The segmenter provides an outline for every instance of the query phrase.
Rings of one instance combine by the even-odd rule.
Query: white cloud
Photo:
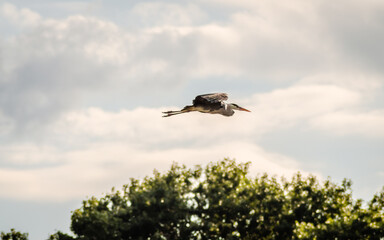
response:
[[[283,128],[296,126],[300,125],[305,127],[307,122],[314,118],[328,113],[332,113],[341,109],[347,109],[358,105],[360,101],[360,93],[332,85],[298,85],[283,89],[275,90],[269,93],[259,94],[254,95],[248,104],[255,104],[254,112],[255,112],[262,123],[265,124],[264,129],[269,129],[266,131],[277,130]]]
[[[250,100],[244,102],[245,104],[254,105],[253,111],[258,114],[257,119],[260,124],[256,128],[262,127],[265,132],[274,131],[284,128],[300,127],[308,131],[312,130],[319,130],[324,131],[331,135],[356,135],[370,137],[384,137],[384,109],[368,110],[364,110],[364,104],[371,103],[374,99],[372,92],[376,93],[375,86],[379,86],[376,81],[369,82],[370,79],[367,79],[368,84],[360,87],[359,83],[348,86],[341,86],[329,84],[316,84],[312,85],[300,84],[283,89],[275,90],[269,93],[259,94],[254,95]],[[321,80],[327,83],[327,78]]]
[[[48,145],[42,145],[30,143],[19,143],[15,144],[4,145],[0,146],[1,158],[3,159],[2,162],[13,166],[20,167],[26,167],[33,166],[41,164],[52,164],[59,163],[63,160],[60,152],[52,146]]]
[[[7,3],[3,3],[0,7],[0,16],[2,16],[13,23],[22,27],[31,27],[35,26],[39,24],[42,18],[41,17],[38,13],[34,12],[29,9],[25,8],[19,9],[14,6],[14,5]]]
[[[265,151],[254,142],[267,133],[289,128],[321,129],[333,134],[354,134],[383,137],[383,113],[381,109],[365,110],[365,103],[374,101],[383,82],[381,72],[361,63],[372,58],[359,59],[342,47],[347,35],[336,35],[333,22],[323,18],[324,6],[318,3],[312,4],[299,1],[284,3],[275,1],[263,2],[247,1],[243,2],[225,1],[229,6],[238,5],[232,10],[227,10],[225,19],[211,20],[207,10],[218,1],[203,1],[203,6],[162,3],[139,3],[130,10],[131,18],[137,17],[145,27],[132,30],[116,23],[89,16],[75,15],[60,19],[51,19],[27,9],[21,9],[9,4],[1,4],[0,15],[21,29],[14,36],[0,40],[2,65],[0,75],[0,133],[3,138],[13,135],[17,138],[21,132],[35,131],[35,135],[27,134],[28,138],[22,142],[16,141],[3,145],[0,153],[10,167],[0,169],[0,185],[8,186],[1,193],[3,197],[39,199],[70,199],[105,190],[114,185],[125,183],[130,176],[144,176],[155,168],[165,169],[173,160],[191,164],[219,160],[226,156],[245,161],[254,161],[254,172],[265,171],[275,174],[289,174],[302,168],[297,161],[286,156]],[[238,103],[250,109],[252,113],[238,113],[230,118],[192,113],[167,119],[161,118],[161,101],[173,89],[193,84],[192,79],[207,79],[222,76],[242,79],[251,85],[257,82],[268,82],[273,78],[276,90],[246,97]],[[113,99],[116,92],[124,92],[124,96],[116,104],[123,110],[128,99],[138,108],[113,112],[98,106],[89,95]],[[140,95],[150,98],[154,91],[160,96],[157,108],[143,107],[134,97]],[[354,9],[346,12],[347,18],[338,20],[352,19],[356,13]],[[370,13],[373,7],[365,10],[363,15],[371,22]],[[81,110],[83,101],[94,107]],[[354,33],[360,33],[360,29],[349,28]],[[333,17],[342,10],[330,13]],[[237,82],[229,82],[229,89]],[[380,53],[373,59],[380,59]]]
[[[361,112],[341,111],[333,112],[317,118],[313,120],[311,124],[315,128],[321,129],[333,134],[344,135],[355,135],[373,137],[384,137],[384,110],[376,110],[374,111]]]
[[[129,177],[143,177],[150,174],[155,168],[161,171],[167,170],[174,161],[189,166],[200,164],[204,165],[212,161],[220,160],[224,157],[236,158],[241,162],[248,161],[252,162],[251,174],[264,173],[280,176],[290,176],[300,169],[299,164],[292,159],[278,154],[269,153],[254,145],[243,142],[234,142],[197,148],[191,147],[176,148],[165,150],[156,150],[150,151],[132,147],[123,143],[113,143],[91,144],[81,150],[74,150],[61,154],[61,158],[65,159],[61,164],[41,168],[17,169],[4,168],[0,169],[0,182],[2,187],[0,196],[4,198],[36,200],[43,201],[64,201],[72,199],[82,198],[86,196],[97,195],[110,190],[113,186],[119,187],[129,182]],[[24,154],[29,154],[31,158],[40,157],[41,153],[36,155],[24,148]]]
[[[76,112],[70,113],[53,127],[56,130],[64,129],[59,134],[64,134],[65,138],[68,136],[80,136],[85,135],[96,139],[101,136],[103,140],[109,140],[118,139],[126,141],[132,144],[138,144],[149,147],[155,147],[164,144],[176,143],[181,144],[195,140],[192,144],[196,145],[209,143],[209,145],[228,140],[227,136],[242,135],[248,131],[244,125],[244,121],[240,118],[226,118],[222,116],[209,115],[205,117],[198,113],[191,113],[185,118],[179,116],[167,119],[161,117],[161,111],[165,109],[151,109],[141,108],[131,111],[123,110],[117,113],[110,112],[106,112],[100,109],[91,108],[83,112]],[[251,130],[254,129],[254,124],[247,124]],[[199,136],[205,136],[199,141],[197,141]],[[209,128],[209,133],[206,132]]]
[[[150,175],[153,169],[167,170],[173,161],[189,165],[204,164],[228,157],[251,162],[251,174],[264,173],[289,176],[296,171],[319,170],[318,176],[331,174],[332,179],[351,178],[357,185],[355,193],[368,199],[379,187],[383,174],[377,172],[382,154],[380,144],[384,135],[384,115],[382,107],[384,78],[382,65],[384,61],[383,4],[382,0],[308,1],[294,0],[285,2],[277,0],[261,1],[205,0],[185,3],[161,1],[153,2],[133,1],[116,3],[101,1],[89,3],[82,2],[42,1],[0,3],[0,198],[27,201],[63,201],[101,194],[129,182],[129,178]],[[182,108],[196,94],[209,91],[228,91],[232,101],[250,109],[252,113],[238,112],[232,118],[196,113],[163,119],[160,111]],[[163,107],[171,104],[177,107]]]
[[[379,74],[373,72],[365,71],[360,71],[356,69],[339,69],[339,71],[328,71],[324,73],[314,74],[305,77],[298,81],[297,84],[308,85],[317,85],[322,84],[331,85],[357,92],[363,95],[365,99],[364,101],[372,101],[374,97],[380,93],[380,88],[384,85],[383,76]]]
[[[366,77],[375,75],[365,68],[359,68],[350,73],[357,65],[355,61],[346,57],[335,39],[330,24],[321,17],[322,9],[321,5],[298,2],[283,4],[272,1],[268,3],[246,3],[254,6],[248,11],[236,9],[229,12],[229,18],[224,21],[209,21],[196,24],[195,13],[199,16],[206,15],[209,7],[212,2],[202,6],[190,4],[185,6],[167,3],[138,3],[129,13],[143,20],[150,20],[154,18],[143,13],[148,9],[155,13],[159,13],[166,9],[174,14],[161,14],[162,24],[149,23],[146,28],[131,31],[112,22],[88,16],[75,15],[62,19],[43,18],[37,13],[8,4],[3,4],[1,14],[13,22],[32,22],[27,32],[23,30],[12,37],[1,42],[3,64],[0,74],[2,87],[0,105],[5,116],[15,119],[17,129],[23,125],[32,129],[41,122],[45,124],[82,102],[94,101],[86,96],[100,96],[109,95],[111,99],[120,90],[126,88],[125,101],[145,90],[148,95],[159,91],[180,88],[193,79],[204,79],[221,76],[247,79],[250,83],[274,79],[278,82],[293,82],[301,79],[318,82],[319,78],[331,79],[335,69],[341,69],[337,73],[336,85],[342,87],[355,85],[364,86],[378,86],[382,81],[381,75],[376,73],[375,79],[366,83]],[[356,81],[352,76],[359,75],[361,80]],[[121,109],[124,104],[117,103]],[[375,87],[369,87],[369,92]],[[29,103],[27,108],[25,102]]]
[[[248,100],[244,99],[242,103],[254,112],[250,113],[237,112],[232,118],[207,114],[193,113],[167,118],[161,118],[161,109],[138,108],[130,111],[109,112],[96,108],[90,108],[84,111],[72,111],[64,115],[54,124],[49,126],[46,137],[50,141],[43,141],[38,145],[2,146],[2,155],[15,165],[22,164],[30,167],[26,169],[2,169],[0,180],[7,188],[3,191],[4,197],[55,200],[64,200],[92,195],[105,191],[112,186],[118,186],[127,182],[130,177],[142,177],[149,174],[155,168],[165,171],[173,161],[190,165],[206,163],[228,157],[253,163],[251,170],[253,174],[263,172],[272,174],[289,176],[299,170],[306,172],[296,160],[280,154],[268,152],[258,146],[252,139],[256,139],[265,133],[283,128],[288,128],[313,121],[327,115],[355,106],[361,100],[356,92],[331,85],[313,85],[307,86],[299,85],[297,86],[256,95]],[[33,165],[46,164],[44,168],[33,168]]]
[[[247,161],[252,161],[251,174],[265,172],[279,176],[284,175],[289,176],[299,170],[305,172],[297,161],[286,156],[265,151],[250,140],[263,132],[258,129],[268,125],[259,121],[268,121],[272,119],[259,119],[251,114],[238,112],[234,117],[228,118],[221,116],[193,113],[187,115],[170,118],[161,118],[161,109],[139,108],[131,111],[109,112],[95,108],[90,108],[85,111],[67,113],[58,121],[49,127],[43,140],[27,144],[15,144],[3,145],[1,149],[1,157],[6,159],[10,167],[1,169],[0,180],[1,185],[6,187],[1,190],[2,197],[13,198],[19,198],[50,201],[65,200],[98,194],[106,191],[113,186],[119,186],[128,182],[129,177],[143,177],[151,173],[152,169],[166,170],[173,161],[188,165],[203,164],[221,159],[225,157],[235,158],[242,162]]]
[[[14,122],[8,117],[3,114],[1,110],[0,111],[0,136],[5,136],[13,131],[14,127]]]
[[[4,115],[15,120],[16,128],[33,129],[55,119],[58,115],[77,104],[82,99],[85,92],[93,92],[122,81],[123,73],[119,73],[119,65],[126,64],[128,51],[125,46],[130,40],[128,35],[120,31],[114,24],[92,18],[87,18],[80,16],[73,16],[63,20],[44,19],[31,29],[16,36],[3,41],[1,56],[3,64],[1,73],[1,92],[0,107]],[[117,73],[122,74],[117,77]]]
[[[165,26],[188,26],[193,25],[204,22],[207,18],[206,14],[196,5],[192,4],[179,4],[163,2],[139,2],[130,10],[129,15],[128,21],[134,21],[136,26],[146,27]]]
[[[257,139],[266,133],[284,128],[303,127],[307,126],[328,131],[333,134],[335,129],[349,134],[358,132],[363,135],[371,135],[384,134],[374,129],[382,129],[383,112],[367,114],[359,113],[357,120],[351,115],[340,115],[342,113],[359,105],[361,99],[358,92],[331,85],[297,85],[285,89],[275,90],[269,93],[259,94],[239,102],[250,109],[252,113],[239,112],[230,118],[214,115],[193,113],[167,118],[161,118],[161,109],[138,108],[133,110],[122,110],[118,112],[110,112],[97,108],[90,108],[83,111],[72,111],[65,114],[57,121],[48,127],[44,139],[34,143],[2,145],[1,158],[16,169],[1,169],[1,182],[10,187],[3,191],[6,196],[16,198],[22,196],[34,199],[68,199],[81,197],[85,194],[96,194],[112,186],[124,184],[130,176],[142,177],[150,173],[154,167],[163,170],[169,167],[172,161],[189,164],[204,164],[211,161],[219,160],[225,157],[236,158],[240,161],[253,161],[252,173],[264,172],[280,175],[290,175],[298,170],[304,170],[297,161],[286,156],[265,151],[251,139]],[[69,181],[77,184],[68,184],[68,173],[73,177]],[[34,189],[24,194],[22,188]],[[59,193],[55,193],[54,189],[63,189]],[[25,182],[25,186],[20,188],[21,182]],[[17,169],[19,165],[27,169]],[[49,184],[43,183],[49,178]]]
[[[285,3],[272,1],[268,2],[245,2],[247,7],[252,7],[246,11],[237,8],[229,12],[229,18],[224,21],[201,22],[198,26],[193,19],[206,15],[204,6],[211,6],[212,2],[204,2],[208,5],[180,5],[162,2],[137,3],[129,13],[134,21],[151,21],[144,29],[130,32],[110,22],[90,17],[74,16],[59,20],[47,19],[39,20],[34,33],[24,33],[19,37],[25,40],[24,44],[18,40],[14,46],[25,46],[22,52],[30,53],[32,47],[37,50],[29,59],[33,59],[38,54],[46,58],[50,56],[54,58],[61,52],[69,52],[75,58],[84,56],[86,61],[98,60],[100,62],[119,66],[111,71],[107,68],[103,70],[119,79],[124,79],[122,75],[136,84],[153,78],[170,79],[168,83],[176,83],[181,76],[185,79],[212,76],[240,76],[248,78],[262,78],[289,81],[300,79],[308,75],[319,74],[341,68],[347,72],[357,68],[360,63],[345,53],[342,42],[343,38],[334,32],[333,23],[323,18],[323,5],[318,2],[305,3],[301,1]],[[20,15],[24,10],[16,8],[12,5],[6,3],[7,8],[13,9],[13,15]],[[359,4],[354,1],[353,8],[345,14],[356,15]],[[375,11],[376,2],[372,1],[366,11]],[[337,6],[329,15],[339,13]],[[224,1],[230,4],[238,4],[232,1]],[[358,29],[350,30],[359,34]],[[35,48],[32,43],[39,43]],[[363,16],[370,17],[365,12]],[[69,57],[66,61],[74,60]]]

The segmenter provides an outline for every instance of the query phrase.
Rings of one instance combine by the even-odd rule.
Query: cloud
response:
[[[250,140],[259,134],[258,127],[262,126],[250,115],[238,113],[233,118],[195,113],[166,119],[161,117],[161,109],[138,108],[134,110],[124,110],[117,112],[109,112],[96,108],[90,108],[84,111],[73,111],[65,114],[53,124],[49,126],[44,138],[25,143],[4,144],[1,148],[1,158],[6,159],[0,171],[0,182],[2,186],[2,197],[9,198],[54,201],[82,198],[86,195],[94,195],[106,191],[113,186],[118,186],[127,183],[130,177],[143,177],[151,173],[152,169],[166,170],[173,161],[190,166],[196,164],[206,164],[226,157],[235,158],[242,162],[249,161],[253,163],[251,168],[252,174],[266,172],[272,174],[289,176],[299,170],[305,172],[297,161],[286,156],[266,151]]]
[[[211,161],[221,160],[225,156],[236,158],[241,162],[252,161],[251,174],[267,172],[271,174],[281,176],[290,176],[300,169],[299,164],[292,159],[278,154],[269,153],[259,147],[242,142],[233,142],[225,144],[219,144],[203,148],[187,147],[156,151],[143,151],[139,148],[134,148],[122,143],[107,143],[90,145],[81,150],[68,152],[61,155],[65,160],[59,165],[27,169],[5,168],[0,169],[0,182],[2,186],[1,197],[11,199],[23,199],[45,201],[64,201],[98,194],[108,191],[113,186],[118,187],[129,182],[130,177],[143,177],[150,174],[153,169],[164,171],[168,169],[172,162],[176,161],[180,164],[185,164],[189,166],[200,164],[204,165]],[[36,156],[24,148],[24,154],[28,154],[32,158],[36,157],[40,158],[41,152]]]
[[[50,145],[43,145],[31,143],[20,143],[16,144],[3,144],[0,148],[2,160],[2,163],[6,165],[20,167],[27,167],[25,168],[38,166],[41,164],[54,164],[59,163],[64,159],[62,159],[60,151],[57,151],[54,146]]]
[[[17,128],[31,129],[43,125],[55,118],[62,112],[72,107],[82,99],[82,95],[87,91],[94,91],[104,86],[108,86],[107,77],[112,67],[106,63],[111,61],[118,62],[120,57],[115,49],[119,47],[119,42],[113,43],[111,39],[113,34],[119,34],[113,25],[92,19],[87,19],[79,16],[69,18],[63,21],[45,20],[26,33],[14,38],[8,39],[4,44],[3,57],[5,65],[1,74],[4,79],[1,83],[0,93],[2,97],[0,101],[0,106],[4,114],[11,118],[15,121]]]
[[[232,118],[206,114],[194,113],[168,118],[161,118],[161,108],[139,108],[132,110],[122,110],[118,112],[110,112],[97,108],[89,108],[83,111],[69,111],[48,127],[44,140],[22,145],[2,145],[2,158],[8,159],[8,168],[1,169],[0,181],[5,187],[2,197],[15,198],[22,197],[37,200],[53,201],[80,198],[106,191],[111,187],[126,184],[130,177],[142,177],[149,174],[153,169],[166,170],[173,161],[186,165],[202,164],[228,157],[253,163],[251,170],[252,174],[264,172],[272,174],[289,176],[299,170],[305,173],[304,169],[297,160],[277,153],[268,152],[260,147],[255,139],[260,138],[263,134],[280,129],[308,126],[315,121],[343,110],[353,108],[360,100],[358,93],[331,85],[300,85],[253,96],[240,102],[254,113],[237,112]]]
[[[0,135],[5,136],[9,134],[13,131],[14,127],[13,120],[8,117],[0,111]]]
[[[161,26],[188,26],[200,24],[206,21],[208,16],[197,5],[189,3],[190,4],[179,4],[163,2],[139,2],[129,11],[128,16],[129,16],[128,21],[134,22],[135,26],[145,27],[149,27],[151,28]],[[134,25],[131,22],[130,25]]]
[[[370,137],[384,137],[384,110],[375,110],[373,111],[356,112],[348,111],[341,111],[330,113],[315,119],[311,123],[314,128],[325,130],[333,134],[344,135],[356,135]]]
[[[225,157],[234,158],[241,162],[252,161],[251,174],[265,173],[289,176],[298,170],[306,174],[310,171],[318,176],[330,175],[334,179],[350,178],[356,183],[354,195],[368,200],[379,188],[383,175],[381,169],[383,126],[383,18],[383,2],[379,0],[304,1],[298,0],[284,2],[276,0],[262,1],[205,0],[185,3],[164,1],[85,2],[39,1],[0,2],[0,199],[12,201],[18,200],[23,206],[34,201],[43,203],[83,199],[87,196],[99,196],[113,188],[128,183],[131,177],[141,178],[150,174],[154,168],[165,172],[174,161],[190,166],[220,160]],[[192,113],[165,119],[161,118],[161,111],[183,108],[195,95],[213,91],[227,91],[231,101],[250,109],[252,113],[238,112],[232,118],[196,113]],[[32,227],[35,216],[13,223]],[[46,224],[39,224],[34,231],[43,225],[39,239],[46,237]]]
[[[298,1],[293,4],[283,4],[273,1],[266,3],[245,2],[240,5],[229,0],[224,3],[231,5],[239,5],[231,11],[227,10],[226,18],[221,21],[213,21],[208,18],[208,13],[216,1],[208,1],[201,5],[183,5],[171,3],[138,3],[127,13],[130,17],[146,23],[142,28],[133,30],[109,21],[89,16],[74,15],[61,19],[46,18],[37,13],[25,8],[18,8],[8,3],[2,4],[0,14],[12,24],[22,26],[20,31],[0,42],[2,51],[1,90],[0,108],[6,117],[14,120],[15,130],[26,131],[42,127],[48,122],[52,122],[62,114],[75,108],[84,103],[89,107],[119,94],[120,100],[113,103],[117,109],[125,108],[125,102],[130,102],[143,93],[150,96],[161,91],[175,92],[197,79],[209,79],[213,77],[224,77],[236,79],[245,79],[251,83],[269,81],[295,85],[295,81],[328,81],[333,73],[338,78],[331,83],[342,87],[356,85],[363,86],[382,86],[382,78],[380,73],[371,72],[371,68],[362,67],[342,49],[344,36],[336,35],[331,21],[323,18],[324,5],[318,3],[310,4]],[[369,14],[378,3],[373,1],[369,7],[364,8],[364,16],[368,19],[366,24],[373,23]],[[355,2],[347,14],[353,17],[359,4]],[[198,21],[194,14],[207,17],[204,21]],[[336,7],[329,15],[334,16],[341,10]],[[154,21],[156,14],[160,14],[161,21]],[[359,29],[349,29],[355,33],[359,33]],[[376,74],[373,81],[366,79]],[[145,14],[148,9],[154,14]],[[250,7],[248,11],[244,11],[244,7]],[[175,14],[162,14],[170,11]],[[358,74],[361,80],[355,80]],[[161,93],[162,98],[168,97]],[[230,84],[237,84],[232,80]]]
[[[382,69],[379,63],[384,60],[384,51],[379,47],[384,38],[384,31],[382,28],[384,21],[381,13],[384,8],[384,4],[380,1],[372,0],[365,2],[355,1],[340,1],[331,7],[326,5],[320,5],[319,10],[323,15],[323,20],[325,24],[327,24],[328,31],[332,34],[334,43],[338,46],[339,51],[345,59],[350,59],[350,64],[355,66],[357,68],[362,68],[383,73]],[[345,6],[348,5],[347,12]]]
[[[371,81],[371,87],[368,77],[366,86],[361,86],[358,82],[349,86],[340,86],[333,84],[299,84],[283,89],[279,89],[268,93],[256,94],[243,104],[254,105],[252,110],[258,114],[257,120],[260,124],[265,132],[277,131],[282,129],[298,127],[307,131],[315,130],[325,132],[331,135],[355,135],[369,137],[380,138],[384,137],[384,118],[383,109],[365,110],[364,106],[371,103],[375,98],[372,93],[375,93],[374,87],[377,86],[377,81]],[[322,78],[322,82],[327,82],[327,78]]]
[[[254,104],[255,106],[252,110],[256,113],[259,121],[263,124],[262,127],[266,132],[273,131],[300,126],[301,128],[305,128],[309,121],[325,114],[332,113],[341,109],[347,109],[352,108],[359,104],[361,97],[359,92],[353,91],[332,85],[296,85],[288,88],[275,90],[271,92],[262,94],[257,94],[252,97],[247,104]]]
[[[372,25],[381,4],[371,0],[361,15],[356,11],[360,5],[357,0],[351,9],[335,7],[330,12],[319,2],[309,4],[299,1],[284,3],[274,1],[264,2],[204,1],[197,5],[183,5],[172,3],[138,3],[127,12],[127,19],[135,19],[140,23],[138,28],[91,16],[73,15],[60,19],[47,18],[35,12],[6,3],[1,5],[0,16],[17,29],[12,36],[1,38],[0,95],[0,135],[2,142],[0,157],[4,160],[0,169],[1,197],[62,200],[92,195],[128,181],[130,176],[146,176],[154,168],[165,169],[174,161],[190,164],[202,164],[228,157],[254,162],[253,172],[268,172],[274,174],[291,174],[298,170],[305,171],[296,159],[260,148],[258,141],[266,134],[283,129],[303,129],[307,131],[325,131],[332,135],[346,135],[355,134],[379,138],[383,136],[383,112],[375,103],[383,86],[382,73],[375,65],[381,57],[381,52],[371,50],[380,45],[377,40],[369,40],[371,46],[364,45],[364,35],[350,41],[348,37],[358,35],[363,27],[366,36],[372,36],[381,25],[381,20]],[[237,103],[251,110],[251,114],[239,112],[232,118],[195,113],[165,119],[161,119],[161,110],[167,110],[163,99],[170,99],[173,92],[182,95],[189,90],[181,91],[187,86],[193,86],[195,80],[204,81],[211,87],[213,78],[232,79],[224,82],[230,90],[240,79],[246,83],[248,94]],[[273,89],[258,93],[261,89],[250,89],[257,83],[269,83]],[[218,4],[227,10],[218,18],[210,13]],[[357,26],[348,21],[356,16],[361,20]],[[149,108],[144,100],[149,98],[153,105]],[[359,59],[359,52],[370,49]],[[347,26],[346,31],[337,31]],[[337,17],[341,13],[348,17]]]
[[[83,101],[91,101],[86,95],[99,96],[106,92],[112,95],[126,88],[125,96],[135,96],[139,90],[147,89],[149,95],[158,88],[172,88],[164,86],[177,86],[183,79],[184,66],[189,64],[188,56],[191,51],[187,51],[189,42],[192,47],[194,42],[173,31],[163,31],[159,32],[141,31],[134,35],[120,28],[113,23],[94,18],[76,15],[63,19],[53,19],[37,17],[33,25],[28,25],[28,31],[23,30],[19,33],[0,42],[2,63],[1,70],[0,107],[4,115],[14,120],[16,124],[16,129],[33,129],[53,120],[62,113],[72,108]],[[9,4],[2,4],[2,15],[22,26],[26,21],[18,19],[25,15],[39,16],[29,10],[19,9]],[[180,46],[179,50],[174,48]],[[168,54],[173,52],[178,54]]]
[[[8,3],[3,3],[0,7],[0,16],[2,16],[6,19],[14,24],[15,24],[22,27],[30,27],[35,26],[40,23],[41,19],[41,17],[38,13],[34,12],[29,9],[25,8],[19,9],[13,5]]]

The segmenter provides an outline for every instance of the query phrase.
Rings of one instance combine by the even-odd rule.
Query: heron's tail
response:
[[[177,111],[167,111],[162,113],[166,115],[161,116],[163,117],[169,117],[175,115],[189,112],[194,111],[195,111],[195,110],[194,106],[187,106],[185,107],[181,110]]]

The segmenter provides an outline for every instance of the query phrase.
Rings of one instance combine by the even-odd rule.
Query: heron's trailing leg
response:
[[[168,112],[163,112],[163,114],[166,114],[161,117],[167,117],[183,113],[185,112],[179,111],[166,111]]]
[[[166,115],[163,115],[163,117],[167,117],[175,115],[189,112],[194,111],[195,111],[194,106],[188,106],[184,107],[182,110],[176,111],[167,111],[162,113]]]

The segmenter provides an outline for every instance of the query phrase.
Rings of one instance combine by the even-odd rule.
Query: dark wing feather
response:
[[[193,101],[193,104],[203,104],[216,103],[224,101],[228,99],[228,95],[225,93],[211,93],[209,94],[205,94],[197,96]]]
[[[211,110],[211,111],[220,109],[222,106],[222,101],[224,101],[228,99],[228,97],[226,93],[212,93],[208,94],[205,94],[197,96],[193,101],[193,105],[197,107],[199,106],[205,108],[203,109]]]

